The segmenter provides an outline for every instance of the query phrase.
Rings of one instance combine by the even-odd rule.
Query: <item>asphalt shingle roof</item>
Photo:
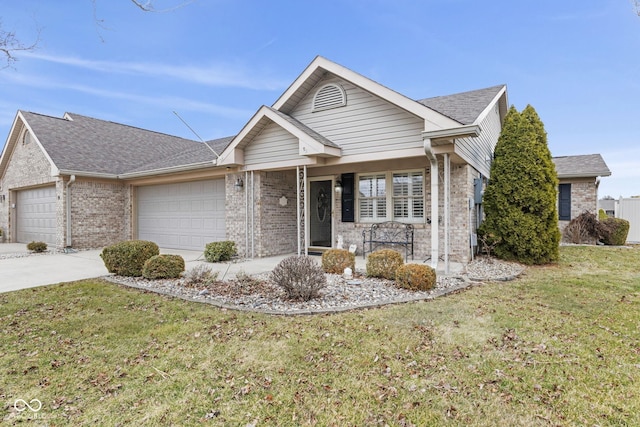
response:
[[[611,172],[600,154],[592,154],[588,155],[562,156],[553,158],[557,174],[559,178],[581,177],[587,177],[610,176]]]
[[[505,85],[498,85],[492,87],[455,94],[422,99],[417,101],[421,104],[426,106],[464,125],[473,124],[478,117],[490,103]]]
[[[203,162],[215,158],[212,152],[199,142],[143,129],[75,114],[67,113],[66,118],[57,118],[40,114],[22,111],[23,116],[58,169],[81,172],[112,174],[116,175],[141,170],[152,170],[153,168],[145,169],[144,165],[162,164],[168,166]]]

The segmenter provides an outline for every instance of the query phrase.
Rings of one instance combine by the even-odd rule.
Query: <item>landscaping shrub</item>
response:
[[[570,243],[579,244],[595,244],[597,240],[601,239],[606,232],[606,230],[602,223],[598,220],[595,214],[586,211],[575,218],[571,220],[564,229],[563,234],[563,240]]]
[[[293,256],[284,259],[277,265],[271,273],[271,280],[285,291],[288,297],[293,300],[297,300],[308,301],[319,296],[319,291],[326,286],[326,277],[324,272],[320,266],[311,258],[307,256]]]
[[[193,267],[187,271],[184,276],[186,285],[190,286],[207,285],[212,283],[216,281],[218,277],[218,272],[213,272],[211,268],[203,264],[196,265],[198,266]]]
[[[629,230],[630,224],[627,220],[620,218],[608,218],[602,221],[602,223],[607,231],[602,235],[603,241],[606,245],[613,245],[620,246],[625,245]]]
[[[604,210],[603,209],[599,209],[598,214],[598,220],[602,221],[608,218],[608,216]]]
[[[122,276],[131,276],[135,277],[142,276],[142,270],[145,262],[154,255],[159,255],[159,247],[153,242],[141,240],[130,240],[120,242],[104,248],[100,255],[103,260],[108,271]]]
[[[147,260],[145,262],[142,269],[142,277],[149,279],[159,279],[178,278],[185,269],[185,262],[181,255],[162,254],[153,256]]]
[[[44,242],[37,241],[33,241],[27,244],[27,249],[34,252],[39,253],[43,252],[47,250],[47,244]]]
[[[204,255],[207,262],[218,262],[231,260],[232,256],[236,254],[236,249],[234,241],[221,241],[219,242],[212,242],[207,244],[205,248]]]
[[[404,264],[403,256],[397,251],[390,249],[382,249],[372,253],[367,257],[366,266],[366,274],[370,277],[376,277],[394,280],[396,276],[396,272],[399,267]]]
[[[351,268],[352,271],[355,271],[355,254],[343,249],[331,249],[324,252],[322,256],[322,268],[327,273],[342,274],[346,268]]]
[[[436,274],[434,269],[429,266],[421,264],[406,264],[398,267],[396,273],[396,284],[400,287],[411,290],[420,291],[426,291],[434,288],[436,283]]]

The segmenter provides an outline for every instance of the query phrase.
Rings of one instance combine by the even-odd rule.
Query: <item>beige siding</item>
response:
[[[421,133],[424,129],[424,124],[422,120],[359,88],[349,83],[336,78],[321,80],[311,92],[300,102],[291,115],[303,123],[326,137],[341,147],[343,156],[354,155],[410,148],[422,147],[422,140]],[[329,82],[339,84],[345,89],[347,96],[347,106],[322,111],[312,112],[312,103],[316,90]]]
[[[259,135],[246,147],[244,152],[246,165],[270,162],[278,162],[290,160],[302,159],[304,157],[299,155],[299,143],[298,139],[275,123],[271,123],[265,127]]]
[[[500,135],[501,126],[498,108],[497,104],[482,121],[480,124],[481,132],[479,136],[474,138],[463,138],[456,141],[457,148],[456,152],[470,164],[484,175],[488,177],[490,173],[490,161],[487,159],[491,159],[497,142]]]

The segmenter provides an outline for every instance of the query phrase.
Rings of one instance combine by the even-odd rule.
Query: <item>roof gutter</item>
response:
[[[198,169],[203,169],[207,167],[214,166],[218,166],[215,158],[212,165],[212,161],[203,162],[194,164],[170,167],[152,170],[127,173],[117,175],[117,178],[122,179],[127,179],[136,178],[159,175],[171,173],[190,171]]]
[[[453,128],[422,132],[423,139],[432,139],[430,140],[443,139],[457,138],[466,137],[478,137],[480,134],[480,125],[466,125],[462,126]]]
[[[594,178],[611,176],[612,173],[609,171],[607,172],[592,172],[584,173],[562,174],[558,174],[558,178],[561,179],[584,178]]]
[[[81,177],[111,179],[127,179],[158,175],[196,170],[212,166],[212,161],[208,161],[187,165],[177,166],[145,171],[118,174],[102,173],[89,172],[85,171],[67,170],[64,169],[56,171],[58,175],[75,175]],[[217,166],[215,158],[213,161],[213,166]]]

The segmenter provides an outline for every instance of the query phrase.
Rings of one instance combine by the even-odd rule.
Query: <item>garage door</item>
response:
[[[17,191],[16,215],[17,214],[16,228],[17,232],[17,241],[20,243],[28,243],[32,241],[40,241],[45,242],[49,245],[56,245],[56,191],[55,186],[33,189]]]
[[[138,238],[155,242],[162,248],[182,249],[203,251],[207,243],[225,240],[225,189],[224,179],[211,180],[138,187],[137,195],[138,201]]]

